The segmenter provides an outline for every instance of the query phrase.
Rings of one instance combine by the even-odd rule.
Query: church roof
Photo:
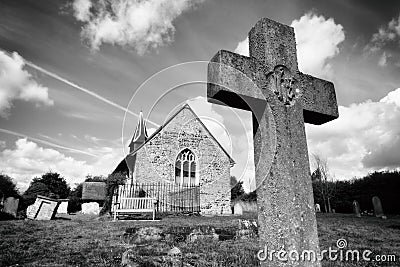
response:
[[[213,135],[199,118],[197,115],[190,106],[186,103],[176,112],[162,125],[149,137],[146,140],[143,144],[129,154],[129,155],[133,155],[155,136],[157,134],[171,122],[182,110],[186,108],[186,109],[190,110],[195,117],[200,123],[208,133],[211,137],[222,150],[227,156],[229,159],[232,166],[236,163],[235,162],[231,157],[228,152],[227,152]]]
[[[155,136],[164,128],[185,108],[191,111],[192,113],[219,147],[225,153],[229,159],[231,166],[235,165],[235,161],[231,157],[228,152],[227,152],[213,135],[199,118],[197,115],[188,104],[185,104],[176,112],[162,125],[150,136],[148,138],[142,112],[140,114],[139,123],[134,135],[130,146],[137,140],[136,137],[141,138],[146,137],[140,146],[139,146],[125,157],[119,164],[113,172],[114,173],[120,172],[124,172],[129,173],[129,170],[127,162],[127,158],[130,157],[130,160],[136,160],[136,152],[140,149]]]

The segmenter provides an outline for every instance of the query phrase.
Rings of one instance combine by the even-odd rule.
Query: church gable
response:
[[[153,183],[164,182],[184,185],[200,185],[200,201],[202,213],[212,213],[217,214],[230,212],[230,169],[234,162],[231,158],[188,105],[185,105],[161,127],[140,147],[135,151],[136,157],[134,179],[140,183]]]
[[[188,149],[192,151],[196,157],[199,171],[198,176],[202,179],[198,182],[207,182],[212,175],[209,169],[213,169],[217,174],[225,168],[229,168],[234,162],[189,106],[185,105],[149,138],[146,143],[139,148],[136,152],[137,157],[147,162],[138,162],[137,167],[136,178],[144,182],[145,170],[153,169],[151,177],[148,181],[153,181],[155,177],[157,181],[164,181],[173,182],[175,175],[175,162],[179,152]],[[150,164],[154,166],[145,166]],[[143,165],[141,169],[140,165]]]

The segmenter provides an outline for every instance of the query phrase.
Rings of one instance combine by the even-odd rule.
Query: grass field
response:
[[[0,221],[0,266],[121,266],[121,256],[130,246],[121,238],[127,228],[142,226],[158,226],[162,228],[177,226],[194,226],[209,225],[220,228],[235,227],[237,217],[180,217],[166,218],[155,222],[123,221],[113,222],[108,220],[104,221],[79,215],[71,216],[71,220],[61,219],[50,221]],[[387,220],[371,217],[355,218],[351,215],[337,214],[318,214],[317,218],[320,244],[321,249],[335,248],[337,239],[343,238],[347,240],[349,249],[372,250],[371,258],[378,254],[385,255],[396,254],[397,263],[384,263],[375,261],[367,262],[323,261],[323,266],[400,266],[400,216],[388,216]],[[192,266],[253,266],[257,264],[255,254],[258,250],[257,240],[253,239],[241,240],[211,241],[189,243],[185,242],[170,244],[178,246],[183,252],[184,261]],[[138,257],[145,257],[149,258],[166,249],[166,243],[153,245],[150,249],[136,247],[134,250]],[[149,264],[142,264],[142,266],[158,266]],[[247,213],[246,218],[255,216]]]

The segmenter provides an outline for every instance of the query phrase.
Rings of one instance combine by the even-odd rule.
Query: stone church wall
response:
[[[228,157],[223,151],[194,114],[189,107],[185,107],[159,132],[138,151],[135,169],[137,182],[169,182],[174,183],[175,169],[175,160],[180,151],[186,148],[190,149],[196,156],[196,170],[200,185],[200,205],[202,214],[230,214],[230,162]]]

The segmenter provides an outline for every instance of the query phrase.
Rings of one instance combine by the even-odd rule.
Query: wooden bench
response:
[[[151,212],[153,221],[155,220],[156,200],[155,198],[147,197],[127,197],[119,196],[119,201],[114,203],[114,220],[116,220],[119,214],[130,215],[128,214]]]

